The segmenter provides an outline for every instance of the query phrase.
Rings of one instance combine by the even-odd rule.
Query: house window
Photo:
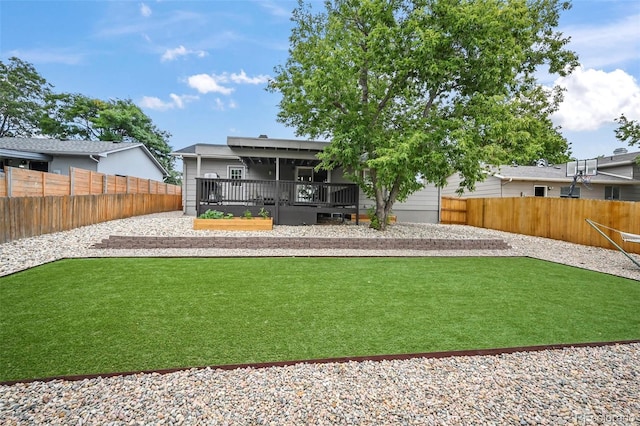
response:
[[[561,187],[560,192],[560,196],[564,198],[565,198],[569,197],[570,187],[571,186],[564,186],[566,187]],[[576,185],[573,190],[572,196],[570,197],[575,198],[580,198],[581,190],[580,186]]]
[[[534,196],[539,197],[545,197],[546,195],[547,187],[545,186],[534,186]]]
[[[235,180],[242,180],[244,177],[244,167],[231,167],[231,165],[228,169],[228,175],[230,179]],[[241,186],[241,182],[232,182],[232,186]]]
[[[616,186],[605,186],[605,199],[608,200],[620,200],[620,187]]]

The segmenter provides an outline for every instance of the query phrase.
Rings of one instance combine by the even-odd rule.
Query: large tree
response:
[[[568,144],[548,118],[562,98],[559,89],[545,89],[536,82],[535,74],[543,64],[551,74],[567,75],[578,63],[575,54],[565,49],[568,40],[555,30],[562,10],[570,8],[568,4],[557,0],[343,0],[325,1],[325,11],[317,13],[301,0],[292,17],[294,25],[290,38],[289,57],[285,65],[276,68],[269,90],[282,93],[278,120],[293,127],[299,136],[330,139],[331,143],[321,155],[321,167],[328,169],[340,167],[377,203],[373,226],[384,228],[393,203],[403,200],[428,182],[443,186],[447,177],[456,172],[462,175],[462,187],[472,189],[476,182],[484,178],[484,164],[529,163],[542,157],[554,162],[567,159]]]
[[[168,142],[171,135],[165,131],[159,130],[142,110],[130,100],[122,100],[118,99],[106,101],[91,98],[78,94],[53,94],[47,97],[47,114],[43,116],[40,124],[43,134],[59,138],[143,143],[170,174],[165,180],[170,183],[179,183],[179,177],[173,166],[175,160],[170,154],[171,148]]]
[[[51,92],[51,87],[32,65],[12,56],[7,63],[0,61],[0,137],[29,137],[33,134],[38,132],[38,125],[45,99]]]

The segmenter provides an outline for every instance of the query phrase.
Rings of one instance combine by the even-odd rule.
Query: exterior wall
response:
[[[502,194],[503,190],[501,179],[490,176],[483,181],[476,183],[475,190],[474,192],[465,191],[461,197],[470,198],[488,198],[505,196]],[[456,191],[458,188],[462,179],[458,173],[449,177],[447,181],[447,185],[441,191],[443,196],[449,196],[453,197],[458,196]],[[516,195],[508,195],[512,197]]]
[[[410,195],[406,201],[399,203],[395,203],[392,210],[399,222],[434,223],[439,223],[440,199],[440,191],[434,184],[427,184],[423,189]]]
[[[185,214],[195,216],[196,214],[196,192],[197,162],[195,158],[185,157],[183,160],[183,202]],[[228,166],[244,166],[239,160],[234,161],[227,159],[202,159],[200,172],[202,177],[208,173],[215,173],[221,178],[228,178]]]
[[[55,156],[52,160],[49,166],[49,171],[53,173],[58,173],[64,175],[69,175],[69,168],[72,167],[80,168],[98,172],[98,164],[87,156]]]
[[[640,201],[640,184],[632,186],[620,186],[620,201]]]
[[[162,181],[164,177],[161,171],[141,148],[138,148],[115,152],[110,154],[105,157],[98,157],[100,161],[97,165],[97,172],[113,175],[131,176],[146,179],[151,179],[157,181]]]
[[[597,170],[600,172],[620,176],[628,178],[633,178],[634,172],[633,167],[626,165],[622,165],[624,166],[608,167]]]

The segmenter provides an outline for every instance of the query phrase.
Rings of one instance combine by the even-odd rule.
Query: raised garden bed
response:
[[[193,226],[193,230],[219,230],[242,231],[250,231],[273,230],[273,219],[260,217],[256,218],[243,218],[233,217],[235,218],[221,219],[194,219]]]

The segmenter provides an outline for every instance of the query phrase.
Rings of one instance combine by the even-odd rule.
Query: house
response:
[[[640,166],[636,161],[640,156],[640,152],[630,153],[623,152],[619,154],[599,158],[592,160],[593,170],[589,169],[588,174],[592,175],[589,184],[577,178],[572,191],[571,187],[574,182],[575,161],[559,165],[548,165],[541,161],[538,166],[503,166],[491,168],[488,177],[482,182],[478,182],[473,192],[465,191],[462,196],[468,198],[537,196],[544,197],[568,197],[570,192],[572,198],[631,201],[640,201]],[[442,195],[449,196],[457,196],[456,191],[460,182],[459,174],[449,178],[447,186],[442,189]]]
[[[329,142],[277,139],[261,136],[256,138],[248,137],[228,137],[226,145],[217,144],[195,144],[176,151],[171,154],[183,160],[183,203],[185,214],[197,215],[210,208],[240,214],[248,208],[254,215],[259,208],[269,210],[278,224],[313,224],[322,216],[341,216],[365,213],[375,202],[367,198],[361,190],[344,176],[344,171],[339,168],[329,171],[314,169],[320,162],[317,156]],[[395,204],[393,211],[399,221],[437,223],[439,210],[439,195],[434,186],[412,194],[405,202]]]
[[[0,172],[6,167],[16,167],[61,174],[68,175],[70,167],[80,168],[106,174],[136,177],[158,181],[162,181],[167,172],[162,166],[142,143],[124,143],[96,141],[44,139],[40,138],[0,138]]]

